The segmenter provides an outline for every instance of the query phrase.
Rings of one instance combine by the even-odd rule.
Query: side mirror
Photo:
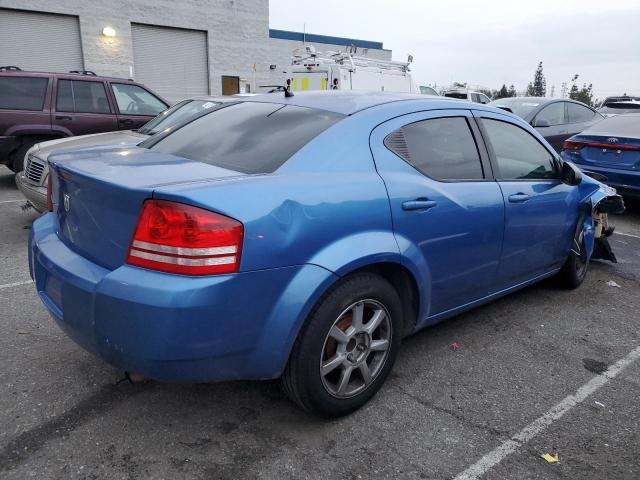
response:
[[[561,173],[560,178],[563,183],[571,186],[575,186],[581,184],[583,173],[572,163],[567,161],[563,161],[561,168]]]
[[[548,127],[550,126],[548,121],[546,120],[541,119],[537,119],[533,122],[533,126],[536,127]]]

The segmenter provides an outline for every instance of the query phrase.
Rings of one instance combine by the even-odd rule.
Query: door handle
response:
[[[134,123],[133,120],[129,119],[122,119],[121,121],[120,119],[120,124],[123,125],[132,125]]]
[[[421,198],[411,201],[406,201],[402,203],[402,209],[407,211],[414,210],[428,210],[437,206],[437,202],[436,201]]]
[[[509,202],[514,203],[523,203],[529,200],[530,198],[531,197],[527,194],[521,193],[515,193],[517,194],[513,194],[508,197]]]
[[[55,119],[58,120],[67,120],[71,121],[73,120],[71,116],[56,116]]]

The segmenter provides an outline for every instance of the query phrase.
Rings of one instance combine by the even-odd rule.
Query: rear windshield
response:
[[[598,135],[616,137],[621,137],[640,138],[640,114],[627,114],[625,115],[618,115],[606,118],[588,129],[582,132],[583,135]]]
[[[176,126],[194,117],[199,114],[220,104],[220,102],[201,100],[187,100],[177,104],[170,108],[162,112],[138,130],[141,133],[148,135],[153,135],[157,133]]]
[[[185,125],[157,142],[151,142],[150,149],[159,152],[178,156],[239,172],[252,174],[273,172],[286,162],[289,158],[312,139],[344,117],[343,115],[330,112],[295,106],[270,103],[242,102],[223,106]]]
[[[633,103],[629,102],[621,102],[619,103],[610,103],[603,107],[598,110],[601,114],[616,114],[637,112],[640,113],[640,102]]]
[[[460,93],[452,92],[443,93],[445,97],[460,99],[466,100],[467,98],[467,93]]]
[[[46,90],[48,85],[48,78],[26,77],[6,76],[0,78],[0,108],[4,109],[27,110],[42,110],[44,102]]]

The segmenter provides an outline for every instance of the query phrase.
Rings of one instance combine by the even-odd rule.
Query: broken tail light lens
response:
[[[128,252],[127,263],[136,266],[171,273],[186,275],[209,275],[235,273],[239,268],[243,236],[243,225],[236,220],[201,208],[179,203],[161,200],[146,200],[144,204]]]

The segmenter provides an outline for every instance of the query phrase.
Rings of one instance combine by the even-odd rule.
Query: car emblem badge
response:
[[[69,212],[70,208],[70,197],[69,195],[65,193],[63,196],[63,200],[64,210],[67,212]]]
[[[607,139],[607,142],[610,143],[617,143],[619,140],[618,139],[614,137],[611,137]]]

